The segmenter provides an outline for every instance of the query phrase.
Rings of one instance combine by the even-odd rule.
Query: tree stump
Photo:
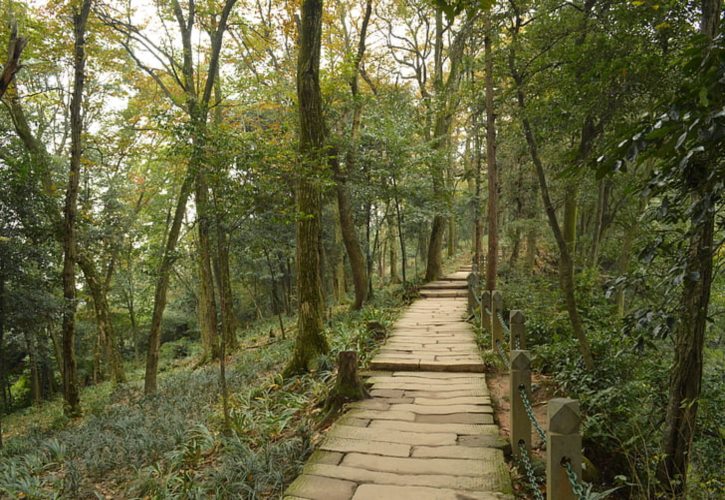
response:
[[[377,341],[385,339],[387,333],[387,329],[385,325],[378,321],[371,320],[366,323],[366,328],[368,332],[372,335],[373,339]]]
[[[357,373],[357,353],[354,351],[341,351],[338,355],[338,371],[335,386],[327,399],[325,420],[329,420],[336,415],[345,403],[360,400],[369,397],[368,391]]]

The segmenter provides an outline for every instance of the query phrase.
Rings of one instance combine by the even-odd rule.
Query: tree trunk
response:
[[[8,57],[0,74],[0,100],[12,82],[16,72],[21,68],[20,59],[22,53],[27,43],[27,38],[18,36],[17,27],[17,23],[13,21],[10,27],[10,34],[7,51]]]
[[[219,207],[215,207],[215,211],[217,215],[216,227],[217,229],[217,248],[218,260],[216,265],[217,273],[217,284],[219,292],[222,327],[221,331],[224,338],[224,344],[226,352],[237,350],[238,344],[236,333],[237,329],[237,318],[234,312],[233,293],[231,285],[231,276],[229,262],[229,238],[222,224]],[[284,329],[281,336],[284,338]]]
[[[491,43],[492,28],[491,23],[491,13],[485,13],[485,35],[484,39],[485,61],[485,80],[486,136],[488,183],[488,244],[486,278],[486,290],[496,290],[498,252],[498,229],[497,225],[498,213],[498,169],[496,161],[496,142],[495,119],[493,88],[493,61]]]
[[[715,203],[718,193],[713,192],[713,183],[707,180],[711,167],[707,160],[702,163],[694,164],[686,171],[684,180],[692,195],[692,207],[701,207],[704,214],[698,215],[699,210],[692,208],[691,225],[687,253],[685,257],[685,279],[682,292],[681,307],[681,316],[674,332],[674,362],[670,377],[670,390],[666,412],[663,445],[664,459],[658,472],[659,478],[674,497],[680,498],[687,493],[687,471],[695,428],[702,381],[704,344],[713,273],[715,210]],[[702,0],[701,32],[711,40],[718,34],[723,0]]]
[[[446,224],[446,220],[444,216],[440,215],[435,215],[433,220],[427,255],[428,255],[425,279],[427,281],[433,281],[439,279],[442,274],[442,247]]]
[[[64,303],[63,314],[63,334],[62,338],[64,371],[64,413],[71,418],[81,416],[79,389],[77,377],[77,365],[75,353],[75,329],[76,293],[75,268],[77,257],[76,229],[77,207],[82,150],[82,131],[83,127],[82,112],[86,57],[85,50],[85,40],[86,26],[91,6],[91,0],[84,0],[79,10],[73,11],[74,36],[74,83],[70,106],[71,138],[71,154],[67,188],[64,209],[63,232],[63,249],[64,253],[62,278]]]
[[[571,259],[575,260],[576,255],[577,221],[577,188],[573,181],[569,182],[565,189],[563,234]]]
[[[392,216],[388,220],[388,238],[389,260],[390,283],[395,284],[399,284],[401,281],[398,271],[398,259],[395,224],[393,223]]]
[[[351,306],[351,310],[359,310],[367,299],[369,293],[368,284],[370,270],[366,268],[364,259],[354,222],[350,192],[347,183],[347,174],[355,171],[357,160],[357,144],[361,122],[362,107],[358,100],[358,91],[359,69],[366,47],[367,29],[372,10],[371,0],[367,0],[364,12],[357,51],[353,60],[353,74],[350,81],[351,94],[354,101],[354,105],[350,136],[350,143],[347,151],[345,168],[343,173],[336,158],[332,160],[332,165],[336,178],[336,186],[340,227],[351,268],[355,295],[355,299]]]
[[[631,254],[632,245],[638,227],[636,221],[632,223],[632,225],[625,230],[625,232],[619,257],[617,261],[617,270],[620,276],[625,275],[628,271]],[[625,293],[625,288],[621,284],[617,291],[615,300],[617,309],[618,317],[623,318],[626,312]]]
[[[536,253],[537,252],[536,245],[537,238],[536,236],[536,232],[534,229],[530,229],[527,234],[526,249],[526,264],[529,271],[533,271],[535,267]]]
[[[326,164],[325,135],[319,77],[323,0],[303,0],[301,7],[300,43],[297,66],[297,88],[299,108],[300,132],[299,144],[300,152],[300,164],[296,189],[296,204],[298,215],[296,226],[296,261],[298,300],[298,330],[293,357],[285,370],[287,375],[308,371],[315,368],[316,358],[330,350],[323,331],[323,303],[320,272],[321,204],[321,186],[316,177]]]
[[[335,251],[336,260],[334,264],[334,275],[333,282],[335,303],[340,304],[345,300],[346,295],[345,284],[344,245],[342,241],[342,235],[340,225],[336,223],[335,228]]]
[[[85,277],[92,299],[97,324],[100,352],[108,364],[111,371],[113,384],[124,383],[126,379],[122,357],[119,348],[119,343],[114,331],[107,298],[107,291],[100,280],[94,263],[89,260],[87,256],[81,254],[78,258],[78,263]]]
[[[3,447],[3,436],[2,421],[6,408],[5,387],[6,383],[5,378],[5,368],[6,364],[4,346],[5,320],[5,279],[4,256],[0,260],[0,391],[2,391],[2,407],[0,407],[0,451]]]
[[[194,172],[196,165],[191,161],[187,168],[177,201],[170,229],[166,239],[163,256],[157,274],[154,297],[154,303],[149,334],[148,350],[147,354],[144,391],[146,395],[155,393],[157,389],[157,378],[161,333],[161,323],[166,304],[171,269],[177,257],[176,252],[176,247],[186,209],[186,205],[194,183]]]
[[[198,241],[198,255],[199,273],[197,313],[204,359],[215,359],[220,355],[219,348],[220,344],[217,338],[217,311],[214,287],[214,278],[212,268],[212,256],[210,228],[211,214],[209,199],[209,190],[203,165],[199,165],[195,181],[195,197],[197,213]]]
[[[589,262],[592,268],[596,268],[598,264],[604,216],[607,202],[607,195],[608,191],[606,181],[603,179],[598,182],[598,192],[596,209],[595,214],[594,226],[592,232],[592,244]]]
[[[398,236],[400,242],[401,254],[401,271],[403,283],[407,283],[407,260],[405,238],[403,230],[403,217],[398,196],[397,183],[395,176],[392,177],[394,193],[394,197],[396,212],[396,217]]]
[[[702,380],[704,343],[713,270],[714,238],[714,211],[712,207],[707,212],[704,221],[697,221],[694,215],[686,260],[685,281],[682,293],[681,315],[674,334],[675,351],[674,362],[670,378],[670,391],[666,413],[663,451],[665,456],[659,474],[660,478],[673,495],[678,498],[686,492],[687,467],[694,434]],[[693,204],[711,202],[710,186],[702,185],[693,195]]]
[[[339,225],[342,237],[347,253],[351,269],[355,295],[355,299],[351,306],[351,310],[359,310],[363,305],[368,295],[368,275],[366,267],[366,262],[361,249],[352,215],[352,209],[349,191],[345,182],[338,177],[336,188],[338,205],[339,221]],[[350,164],[350,159],[348,154],[348,167]]]
[[[549,224],[560,252],[560,285],[565,297],[567,309],[574,333],[578,340],[580,349],[585,365],[589,370],[593,369],[594,364],[589,342],[584,331],[582,322],[576,305],[573,264],[567,244],[556,217],[556,211],[550,198],[543,164],[538,152],[538,148],[531,125],[526,114],[526,103],[522,77],[518,72],[515,65],[515,57],[516,37],[521,24],[521,19],[517,17],[516,26],[509,53],[509,67],[516,86],[517,101],[521,112],[521,120],[526,140],[539,183],[542,199]]]

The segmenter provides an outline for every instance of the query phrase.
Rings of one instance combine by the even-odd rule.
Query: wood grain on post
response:
[[[495,352],[497,349],[497,342],[504,342],[503,328],[498,318],[499,313],[501,313],[503,309],[503,297],[501,292],[497,290],[493,290],[491,293],[491,330],[492,338],[492,348]]]
[[[548,405],[547,463],[546,474],[547,500],[577,500],[567,477],[566,470],[562,465],[564,461],[569,461],[579,480],[581,480],[581,462],[582,464],[580,426],[581,418],[578,401],[567,398],[558,398],[549,400]]]
[[[512,310],[510,313],[510,349],[513,353],[514,350],[526,350],[525,318],[521,310]],[[515,344],[518,339],[518,345]]]
[[[510,360],[510,378],[509,399],[511,406],[511,425],[510,438],[512,453],[516,459],[521,459],[521,453],[519,444],[522,440],[527,454],[531,448],[531,422],[528,417],[521,395],[521,391],[526,391],[526,395],[531,394],[531,373],[530,369],[531,359],[529,351],[521,350],[512,350]]]

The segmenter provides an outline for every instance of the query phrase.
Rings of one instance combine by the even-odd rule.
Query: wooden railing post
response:
[[[510,349],[513,353],[514,350],[526,350],[525,322],[525,318],[521,310],[512,310],[510,313]]]
[[[481,294],[481,327],[491,334],[491,318],[487,310],[487,308],[490,312],[491,306],[491,292],[485,289]]]
[[[519,444],[522,440],[527,454],[531,450],[531,422],[528,417],[521,395],[521,391],[526,391],[526,395],[531,394],[531,372],[530,370],[531,360],[529,351],[523,350],[511,350],[510,363],[510,384],[509,399],[511,406],[511,424],[510,437],[511,447],[513,455],[517,460],[521,458],[521,452]]]
[[[497,290],[493,290],[491,293],[491,324],[492,348],[495,352],[497,349],[497,342],[501,342],[503,346],[504,339],[503,328],[497,316],[503,311],[503,297],[501,292]]]
[[[581,466],[582,460],[580,426],[581,418],[578,401],[567,398],[558,398],[549,400],[548,405],[547,460],[546,469],[547,500],[577,500],[567,476],[566,470],[563,464],[566,460],[570,463],[577,476],[578,480],[581,480]]]
[[[474,271],[469,274],[467,278],[468,288],[468,311],[469,315],[473,314],[475,310],[476,304],[476,300],[478,292],[478,287],[479,279],[478,274]]]

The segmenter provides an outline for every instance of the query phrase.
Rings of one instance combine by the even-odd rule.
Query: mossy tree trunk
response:
[[[81,413],[75,346],[76,281],[75,275],[77,256],[77,233],[76,222],[78,210],[77,206],[82,152],[82,135],[83,125],[82,112],[86,58],[85,47],[86,27],[91,7],[91,0],[86,0],[73,11],[74,38],[74,81],[70,107],[71,145],[70,163],[63,216],[63,266],[62,277],[64,305],[63,309],[62,332],[64,404],[64,413],[70,417],[79,417]]]
[[[658,472],[659,477],[673,498],[682,498],[687,492],[687,479],[688,467],[697,420],[698,404],[701,394],[704,347],[713,274],[713,263],[715,251],[715,222],[716,202],[719,196],[711,177],[712,168],[721,159],[707,158],[703,161],[692,164],[683,174],[683,182],[688,188],[691,194],[692,210],[688,240],[688,249],[685,258],[684,282],[680,308],[680,317],[674,332],[674,360],[670,378],[670,389],[666,412],[662,451],[664,459]],[[712,41],[718,33],[723,0],[702,0],[701,32]]]
[[[297,86],[300,126],[299,133],[300,163],[296,191],[296,204],[298,215],[296,226],[296,250],[298,309],[298,330],[293,357],[284,372],[289,375],[314,369],[317,356],[329,352],[329,346],[323,331],[323,300],[321,286],[320,240],[321,236],[321,173],[327,162],[327,154],[325,150],[325,128],[322,112],[322,103],[319,79],[323,0],[303,0],[301,8],[300,42],[297,66]]]

